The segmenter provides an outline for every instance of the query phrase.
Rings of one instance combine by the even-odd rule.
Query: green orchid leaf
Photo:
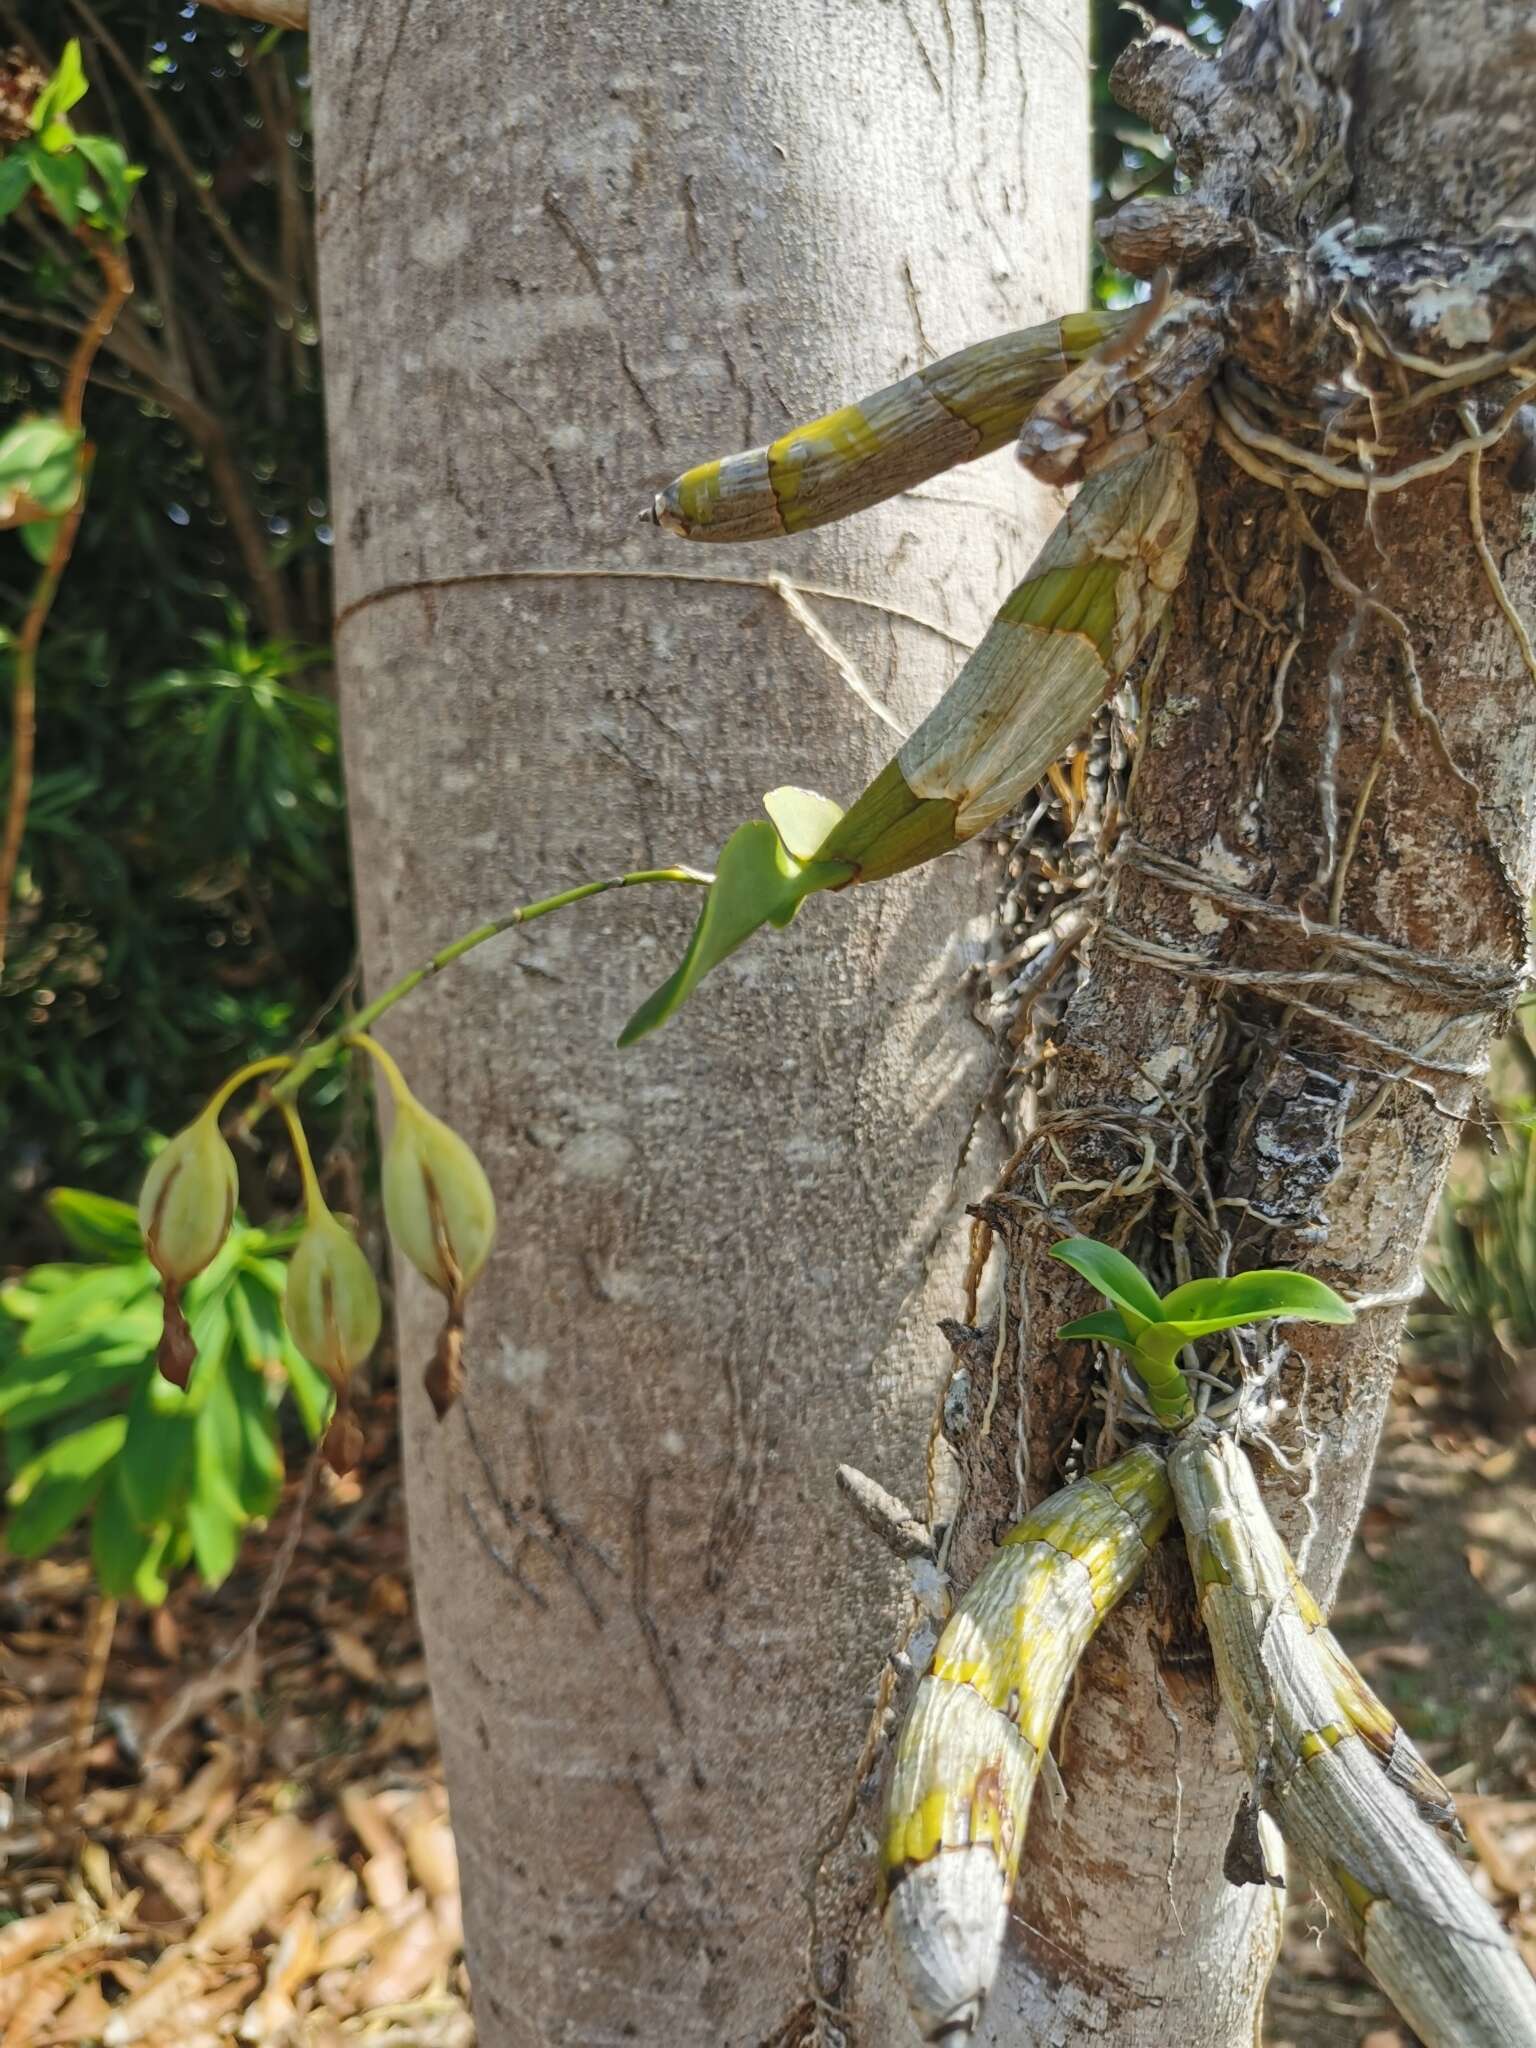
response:
[[[716,874],[679,969],[634,1013],[618,1039],[619,1047],[630,1046],[668,1020],[705,976],[765,923],[781,929],[789,924],[807,895],[850,879],[852,870],[843,863],[803,864],[790,854],[772,823],[755,820],[738,828],[723,847]]]
[[[1136,1341],[1119,1310],[1113,1309],[1088,1315],[1060,1327],[1057,1333],[1058,1338],[1072,1340],[1093,1340],[1130,1351],[1135,1351]]]
[[[765,794],[763,804],[785,847],[795,860],[809,862],[844,814],[841,806],[817,793],[794,786],[783,786]]]
[[[1285,1270],[1255,1270],[1220,1279],[1196,1279],[1172,1290],[1161,1303],[1162,1319],[1185,1327],[1187,1340],[1257,1321],[1288,1317],[1332,1324],[1348,1324],[1354,1320],[1354,1311],[1326,1284],[1306,1274]]]
[[[1164,1309],[1149,1281],[1127,1257],[1110,1246],[1086,1237],[1073,1237],[1050,1247],[1050,1255],[1077,1271],[1124,1313],[1128,1328],[1136,1337],[1147,1324],[1159,1322]]]

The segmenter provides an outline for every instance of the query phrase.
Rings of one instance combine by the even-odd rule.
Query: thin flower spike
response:
[[[955,2042],[973,2033],[996,1973],[1032,1794],[1044,1752],[1076,1667],[1099,1624],[1136,1581],[1171,1519],[1172,1503],[1163,1458],[1146,1445],[1046,1500],[1009,1531],[947,1623],[899,1734],[885,1806],[881,1859],[884,1922],[895,1970],[924,2041]]]
[[[696,541],[741,542],[800,532],[866,509],[952,467],[992,453],[1014,439],[1036,403],[1073,367],[1126,326],[1127,314],[1096,310],[986,340],[926,366],[890,387],[791,430],[771,445],[693,467],[656,496],[648,517],[671,534]]]
[[[1444,1792],[1396,1730],[1386,1713],[1327,1633],[1264,1507],[1248,1459],[1232,1439],[1192,1428],[1172,1449],[1168,1467],[1222,1696],[1262,1807],[1271,1815],[1339,1929],[1428,2048],[1536,2048],[1536,1983],[1495,1915],[1424,1817],[1443,1818]]]

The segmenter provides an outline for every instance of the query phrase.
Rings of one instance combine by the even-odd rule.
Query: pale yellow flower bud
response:
[[[379,1293],[369,1262],[354,1238],[316,1196],[309,1201],[305,1229],[289,1263],[283,1309],[288,1328],[300,1351],[338,1386],[368,1356],[378,1337],[383,1316]]]
[[[454,1130],[422,1107],[402,1086],[395,1096],[395,1122],[382,1167],[383,1204],[388,1228],[397,1246],[424,1277],[450,1300],[461,1297],[484,1267],[496,1234],[495,1202],[486,1174],[470,1147]]]
[[[219,1097],[169,1142],[151,1164],[143,1184],[138,1205],[139,1221],[149,1258],[165,1280],[179,1289],[207,1267],[228,1237],[236,1206],[238,1179],[235,1159],[218,1126]]]

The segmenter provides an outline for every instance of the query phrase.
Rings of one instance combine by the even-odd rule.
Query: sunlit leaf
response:
[[[809,790],[787,785],[768,792],[763,799],[763,806],[789,853],[800,862],[809,861],[843,815],[843,808],[830,799]]]
[[[80,454],[84,435],[53,414],[35,414],[19,420],[0,437],[0,497],[21,494],[48,513],[63,513],[73,507],[80,485]]]
[[[36,99],[30,114],[30,125],[34,133],[44,136],[84,97],[88,89],[78,39],[72,37],[66,42],[55,71]]]
[[[780,929],[789,924],[807,895],[849,879],[853,870],[841,863],[802,864],[789,853],[772,823],[755,820],[738,828],[727,841],[683,961],[673,975],[635,1013],[618,1038],[621,1048],[633,1044],[670,1018],[704,977],[765,923]]]
[[[61,1187],[51,1190],[45,1204],[54,1221],[75,1248],[88,1257],[123,1263],[145,1260],[135,1206],[87,1190]]]
[[[1143,1274],[1125,1255],[1104,1243],[1085,1237],[1076,1237],[1054,1244],[1049,1254],[1075,1270],[1124,1312],[1132,1334],[1138,1334],[1146,1323],[1159,1321],[1163,1310],[1154,1289]]]
[[[1253,1270],[1224,1278],[1192,1280],[1172,1290],[1161,1303],[1162,1319],[1182,1324],[1191,1336],[1199,1336],[1261,1320],[1290,1317],[1331,1324],[1352,1323],[1355,1312],[1325,1283],[1307,1274],[1286,1270]]]

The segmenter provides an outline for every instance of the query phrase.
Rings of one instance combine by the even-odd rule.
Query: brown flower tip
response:
[[[438,1338],[434,1354],[424,1376],[424,1385],[440,1423],[458,1399],[463,1390],[464,1374],[462,1359],[463,1325],[462,1308],[453,1303]]]
[[[186,1318],[180,1304],[180,1290],[167,1281],[163,1287],[164,1309],[163,1328],[156,1355],[158,1369],[167,1380],[184,1391],[197,1358],[197,1350]]]
[[[344,1477],[354,1470],[361,1459],[364,1441],[362,1429],[349,1405],[339,1399],[336,1411],[327,1429],[322,1446],[323,1454],[332,1471],[339,1477]]]

